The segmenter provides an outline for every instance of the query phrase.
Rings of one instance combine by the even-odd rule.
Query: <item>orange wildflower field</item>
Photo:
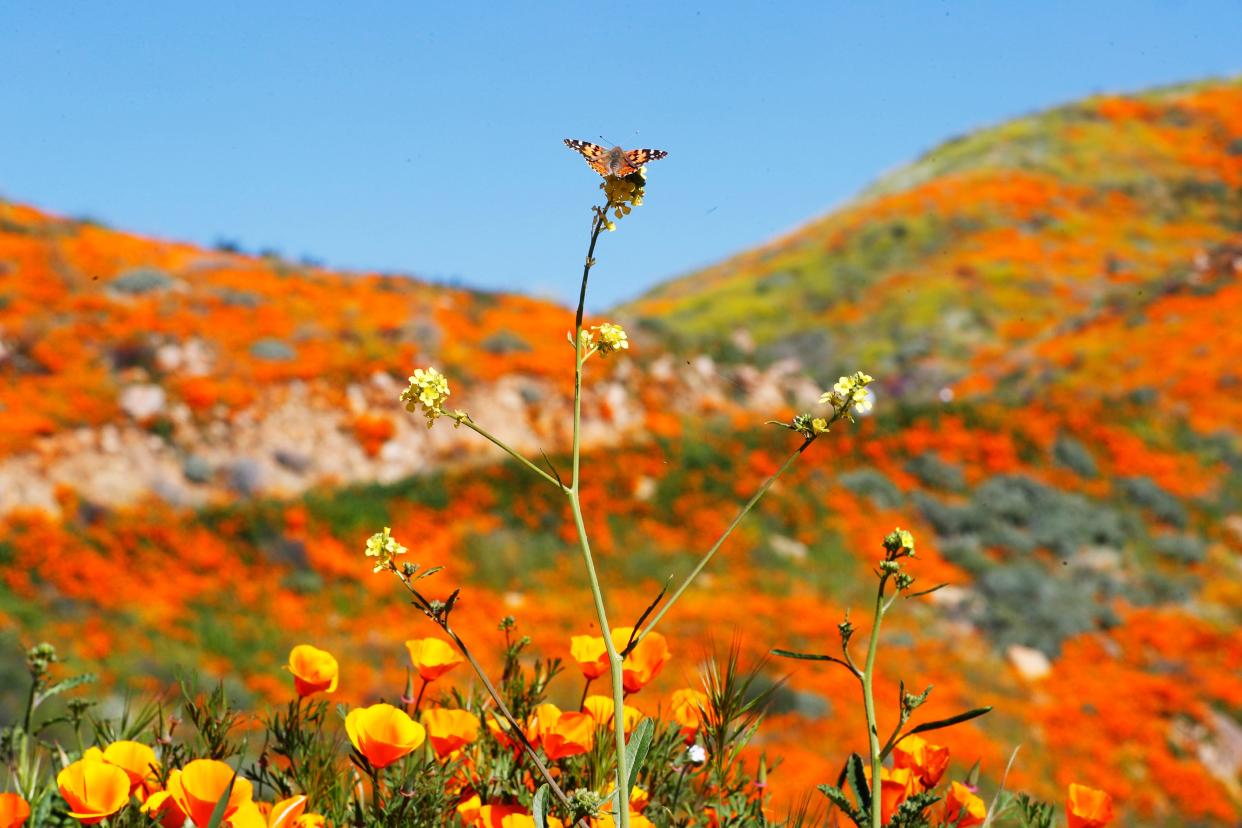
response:
[[[1242,82],[1229,80],[1085,101],[959,138],[882,180],[852,203],[766,245],[670,283],[588,324],[622,321],[633,345],[589,364],[584,390],[581,512],[607,595],[618,650],[668,579],[677,584],[802,439],[766,421],[788,421],[855,369],[873,374],[874,408],[815,440],[740,524],[662,623],[626,659],[624,719],[659,715],[693,738],[702,731],[701,664],[736,656],[769,694],[767,712],[741,758],[775,812],[837,778],[847,754],[868,752],[855,678],[835,664],[772,658],[771,649],[836,653],[846,611],[865,640],[882,538],[898,525],[918,537],[914,589],[948,585],[918,600],[901,600],[885,622],[874,688],[883,725],[903,693],[935,686],[918,715],[930,720],[989,705],[989,714],[900,745],[878,789],[888,808],[938,785],[959,826],[982,824],[982,806],[1001,785],[1067,806],[1069,825],[1232,825],[1242,818],[1242,161]],[[414,367],[434,365],[453,385],[447,404],[564,474],[572,466],[573,310],[541,299],[464,290],[392,274],[346,274],[282,259],[156,240],[0,201],[0,711],[14,722],[26,705],[25,650],[47,640],[73,671],[97,674],[97,684],[72,691],[119,709],[126,694],[166,695],[184,670],[221,683],[247,715],[238,728],[259,738],[259,710],[305,696],[346,705],[341,737],[378,772],[418,750],[456,761],[489,738],[520,757],[504,724],[466,708],[479,680],[396,579],[372,572],[367,539],[389,526],[411,563],[442,569],[417,585],[431,601],[453,601],[453,628],[499,682],[514,639],[530,637],[514,663],[560,658],[565,670],[527,721],[548,762],[580,762],[617,715],[570,504],[554,488],[532,485],[528,468],[451,422],[429,424],[397,399]],[[206,826],[232,772],[202,755],[157,787],[123,758],[66,766],[59,789],[82,825],[104,820],[132,796]],[[248,790],[230,787],[228,821],[307,826],[318,805],[284,799],[263,815]],[[460,789],[461,824],[521,825],[481,798],[478,778]],[[20,824],[21,804],[0,798],[0,827]],[[600,247],[624,242],[624,225]]]

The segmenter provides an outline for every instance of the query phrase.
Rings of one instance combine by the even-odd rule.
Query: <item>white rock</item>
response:
[[[794,561],[804,561],[808,553],[808,547],[803,543],[795,539],[780,535],[772,535],[768,540],[774,552],[781,557]]]
[[[161,386],[153,384],[138,384],[128,386],[122,390],[119,399],[119,405],[132,419],[139,421],[144,421],[161,413],[165,409],[166,397],[164,390]]]
[[[1006,652],[1007,657],[1013,666],[1023,678],[1032,681],[1039,680],[1050,674],[1052,667],[1050,660],[1042,651],[1021,645],[1011,645]]]

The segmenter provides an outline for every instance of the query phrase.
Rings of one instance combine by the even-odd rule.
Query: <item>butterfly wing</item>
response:
[[[600,145],[589,142],[571,139],[564,139],[564,143],[570,148],[580,153],[595,171],[602,176],[610,175],[608,160],[609,151]]]
[[[640,169],[650,161],[659,160],[666,157],[668,153],[662,150],[643,148],[645,149],[638,149],[630,150],[625,153],[626,162],[633,171]]]

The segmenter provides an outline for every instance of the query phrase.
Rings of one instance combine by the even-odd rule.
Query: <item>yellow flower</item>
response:
[[[430,367],[425,369],[419,368],[408,378],[409,386],[401,393],[400,398],[408,411],[413,412],[421,406],[430,428],[436,419],[444,413],[443,405],[451,393],[446,378],[435,369]]]
[[[373,572],[377,573],[392,566],[394,557],[401,554],[405,554],[408,550],[391,536],[391,531],[389,527],[385,527],[382,533],[376,533],[369,538],[366,543],[366,556],[378,558],[374,567]]]
[[[820,404],[830,404],[841,409],[842,414],[847,407],[853,407],[856,413],[865,414],[870,411],[873,406],[873,395],[867,389],[867,385],[874,381],[873,377],[863,372],[855,372],[853,375],[840,377],[834,385],[832,390],[821,395]]]
[[[593,326],[591,330],[596,332],[597,348],[600,355],[606,355],[615,351],[629,348],[628,336],[621,326],[605,322],[598,326]]]

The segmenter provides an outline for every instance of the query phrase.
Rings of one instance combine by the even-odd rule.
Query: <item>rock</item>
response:
[[[212,470],[210,464],[202,457],[195,455],[190,455],[183,460],[182,468],[183,474],[187,480],[199,484],[208,482],[212,476]]]
[[[788,560],[799,562],[806,560],[808,548],[805,544],[794,539],[780,535],[771,535],[769,539],[769,544],[774,552],[779,556]]]
[[[297,474],[304,474],[312,465],[312,458],[306,454],[287,449],[282,448],[274,450],[273,457],[279,465]]]
[[[1011,645],[1006,652],[1006,656],[1012,665],[1024,679],[1031,681],[1039,680],[1050,674],[1052,667],[1051,663],[1047,656],[1039,650],[1021,645]]]
[[[262,468],[256,460],[244,458],[235,461],[229,468],[228,477],[229,488],[244,496],[252,496],[260,490],[262,478]]]

